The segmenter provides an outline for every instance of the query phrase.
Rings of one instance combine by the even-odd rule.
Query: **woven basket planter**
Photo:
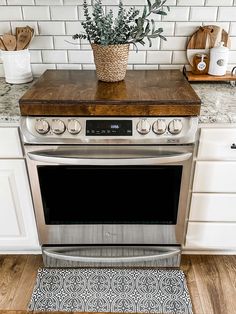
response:
[[[128,60],[129,48],[129,44],[115,45],[110,45],[106,46],[95,44],[91,44],[94,56],[94,60],[96,67],[97,78],[102,81],[109,82],[115,82],[123,80],[125,78]]]

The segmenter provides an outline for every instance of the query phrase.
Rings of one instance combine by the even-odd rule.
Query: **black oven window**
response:
[[[38,166],[38,172],[46,224],[176,224],[182,173],[182,166]]]

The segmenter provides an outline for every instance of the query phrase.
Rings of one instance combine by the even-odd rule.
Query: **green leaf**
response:
[[[151,5],[152,7],[150,0],[147,0],[149,11],[151,11]]]

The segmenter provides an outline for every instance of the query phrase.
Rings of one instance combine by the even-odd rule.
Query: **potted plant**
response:
[[[166,15],[167,14],[164,10],[164,6],[167,0],[146,0],[147,4],[143,8],[142,12],[132,7],[127,10],[124,6],[123,1],[119,0],[118,11],[116,17],[111,9],[108,13],[104,12],[102,0],[94,0],[94,4],[92,6],[92,14],[89,13],[89,8],[86,0],[84,0],[83,7],[85,19],[82,23],[85,33],[83,34],[75,34],[72,39],[86,39],[90,42],[93,52],[97,76],[99,80],[110,82],[120,81],[124,79],[126,72],[130,44],[133,44],[137,50],[137,44],[145,45],[145,38],[149,43],[150,47],[152,44],[152,39],[159,37],[165,40],[167,39],[162,35],[163,29],[158,27],[156,30],[154,20],[150,18],[152,14]],[[169,10],[168,6],[165,7]]]

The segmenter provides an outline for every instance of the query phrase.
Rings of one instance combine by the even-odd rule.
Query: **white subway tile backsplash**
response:
[[[156,70],[158,69],[158,65],[154,64],[148,65],[147,64],[143,65],[137,65],[135,64],[133,68],[135,70]]]
[[[50,18],[49,7],[47,6],[23,6],[22,8],[23,12],[24,20],[49,20]]]
[[[229,64],[234,63],[236,63],[236,51],[230,51],[229,54]]]
[[[32,70],[33,76],[37,76],[36,77],[41,75],[48,69],[56,69],[56,65],[54,64],[31,64],[31,68]]]
[[[172,63],[177,64],[188,64],[187,55],[186,56],[186,51],[173,51],[172,62]]]
[[[38,5],[63,5],[63,0],[35,0],[35,4]]]
[[[147,51],[147,64],[170,64],[171,62],[172,52],[170,51]]]
[[[82,64],[82,69],[85,70],[95,70],[96,68],[94,64]]]
[[[64,0],[64,5],[83,5],[84,0]],[[88,0],[86,1],[89,6],[91,4],[91,0]]]
[[[67,22],[65,23],[66,33],[68,35],[74,35],[74,34],[83,32],[85,33],[83,26],[82,27],[81,22],[77,22],[77,21],[75,22]]]
[[[7,0],[7,4],[10,5],[20,5],[18,4],[23,5],[32,5],[36,4],[34,2],[34,0],[19,0],[21,1],[17,0]]]
[[[10,22],[0,22],[0,35],[2,35],[6,33],[9,33],[11,31],[11,27]]]
[[[206,0],[177,0],[177,5],[182,6],[202,6],[204,5],[204,1]]]
[[[182,73],[183,67],[185,65],[170,65],[162,64],[164,65],[160,65],[159,68],[161,70],[172,70],[176,69],[175,70],[177,69],[181,71]],[[187,70],[189,70],[188,67]]]
[[[30,50],[30,55],[31,63],[42,63],[42,58],[41,51],[39,50],[31,50],[30,48],[29,52]]]
[[[174,33],[175,23],[173,22],[165,22],[157,21],[159,22],[155,22],[155,25],[156,29],[161,28],[163,28],[163,32],[162,35],[166,36],[170,36],[174,35]]]
[[[229,35],[232,36],[236,36],[236,22],[232,22],[230,28],[230,30]]]
[[[203,24],[200,22],[176,22],[175,29],[175,35],[178,36],[190,36]]]
[[[21,7],[19,6],[2,6],[0,9],[0,21],[8,21],[8,22],[12,20],[22,20],[22,16]]]
[[[66,63],[68,64],[56,64],[56,68],[59,69],[66,69],[70,70],[74,69],[78,70],[82,68],[81,64],[72,64]]]
[[[134,51],[130,51],[129,53],[129,57],[128,62],[130,64],[145,64],[146,56],[146,51],[137,51],[139,52]]]
[[[30,48],[33,49],[53,49],[53,37],[51,36],[35,36],[32,41],[30,45]]]
[[[190,21],[216,21],[217,15],[217,7],[191,7],[190,16]]]
[[[230,49],[232,50],[236,50],[236,37],[231,37],[231,45]]]
[[[161,44],[161,50],[184,50],[186,49],[187,41],[187,37],[167,37],[167,41],[162,41]]]
[[[33,28],[34,30],[34,34],[37,35],[38,35],[38,26],[36,20],[35,22],[33,21],[17,21],[15,22],[11,22],[11,29],[13,34],[15,34],[15,28],[18,27],[24,27],[28,25],[29,26]]]
[[[204,5],[209,6],[232,6],[233,2],[233,0],[206,0],[206,4]]]
[[[41,35],[64,35],[65,33],[65,24],[63,21],[57,22],[53,21],[43,22],[45,21],[41,21],[39,22],[38,23],[38,27],[40,36]]]
[[[95,69],[92,50],[88,40],[73,40],[71,36],[77,33],[85,32],[80,22],[84,20],[83,0],[0,0],[0,35],[10,31],[15,34],[15,27],[29,25],[35,29],[35,37],[30,45],[31,61],[34,75],[41,75],[47,68],[66,69]],[[191,35],[202,25],[216,25],[221,27],[229,33],[232,43],[230,51],[230,59],[229,68],[236,64],[236,0],[167,0],[166,5],[170,5],[170,12],[167,12],[167,16],[155,15],[153,14],[149,17],[154,19],[156,28],[163,27],[163,35],[167,37],[167,43],[159,38],[153,39],[153,44],[150,48],[147,42],[144,47],[138,44],[138,53],[130,45],[129,62],[128,69],[172,69],[177,68],[182,70],[182,66],[188,64],[186,57],[186,45]],[[144,4],[146,4],[146,0],[124,0],[125,8],[128,9],[134,5],[142,14]],[[117,14],[119,0],[103,0],[104,10],[107,13],[111,8]],[[95,0],[87,0],[89,7],[89,11],[92,12],[91,4]],[[0,63],[0,76],[2,76],[2,66]]]
[[[83,50],[85,51],[68,51],[69,62],[72,63],[93,63],[93,55],[92,51],[87,51]]]
[[[73,41],[72,36],[54,36],[54,48],[57,49],[61,49],[76,50],[80,49],[80,41],[78,40],[74,40]]]
[[[171,7],[170,10],[166,16],[163,16],[163,21],[188,21],[190,7]]]
[[[236,7],[219,7],[218,21],[235,21],[236,19]]]
[[[76,6],[51,6],[50,8],[51,14],[51,18],[54,20],[77,20],[78,18],[78,11]]]
[[[68,61],[67,55],[67,51],[66,50],[62,51],[58,50],[45,50],[43,51],[42,52],[42,58],[44,63],[67,63]]]

